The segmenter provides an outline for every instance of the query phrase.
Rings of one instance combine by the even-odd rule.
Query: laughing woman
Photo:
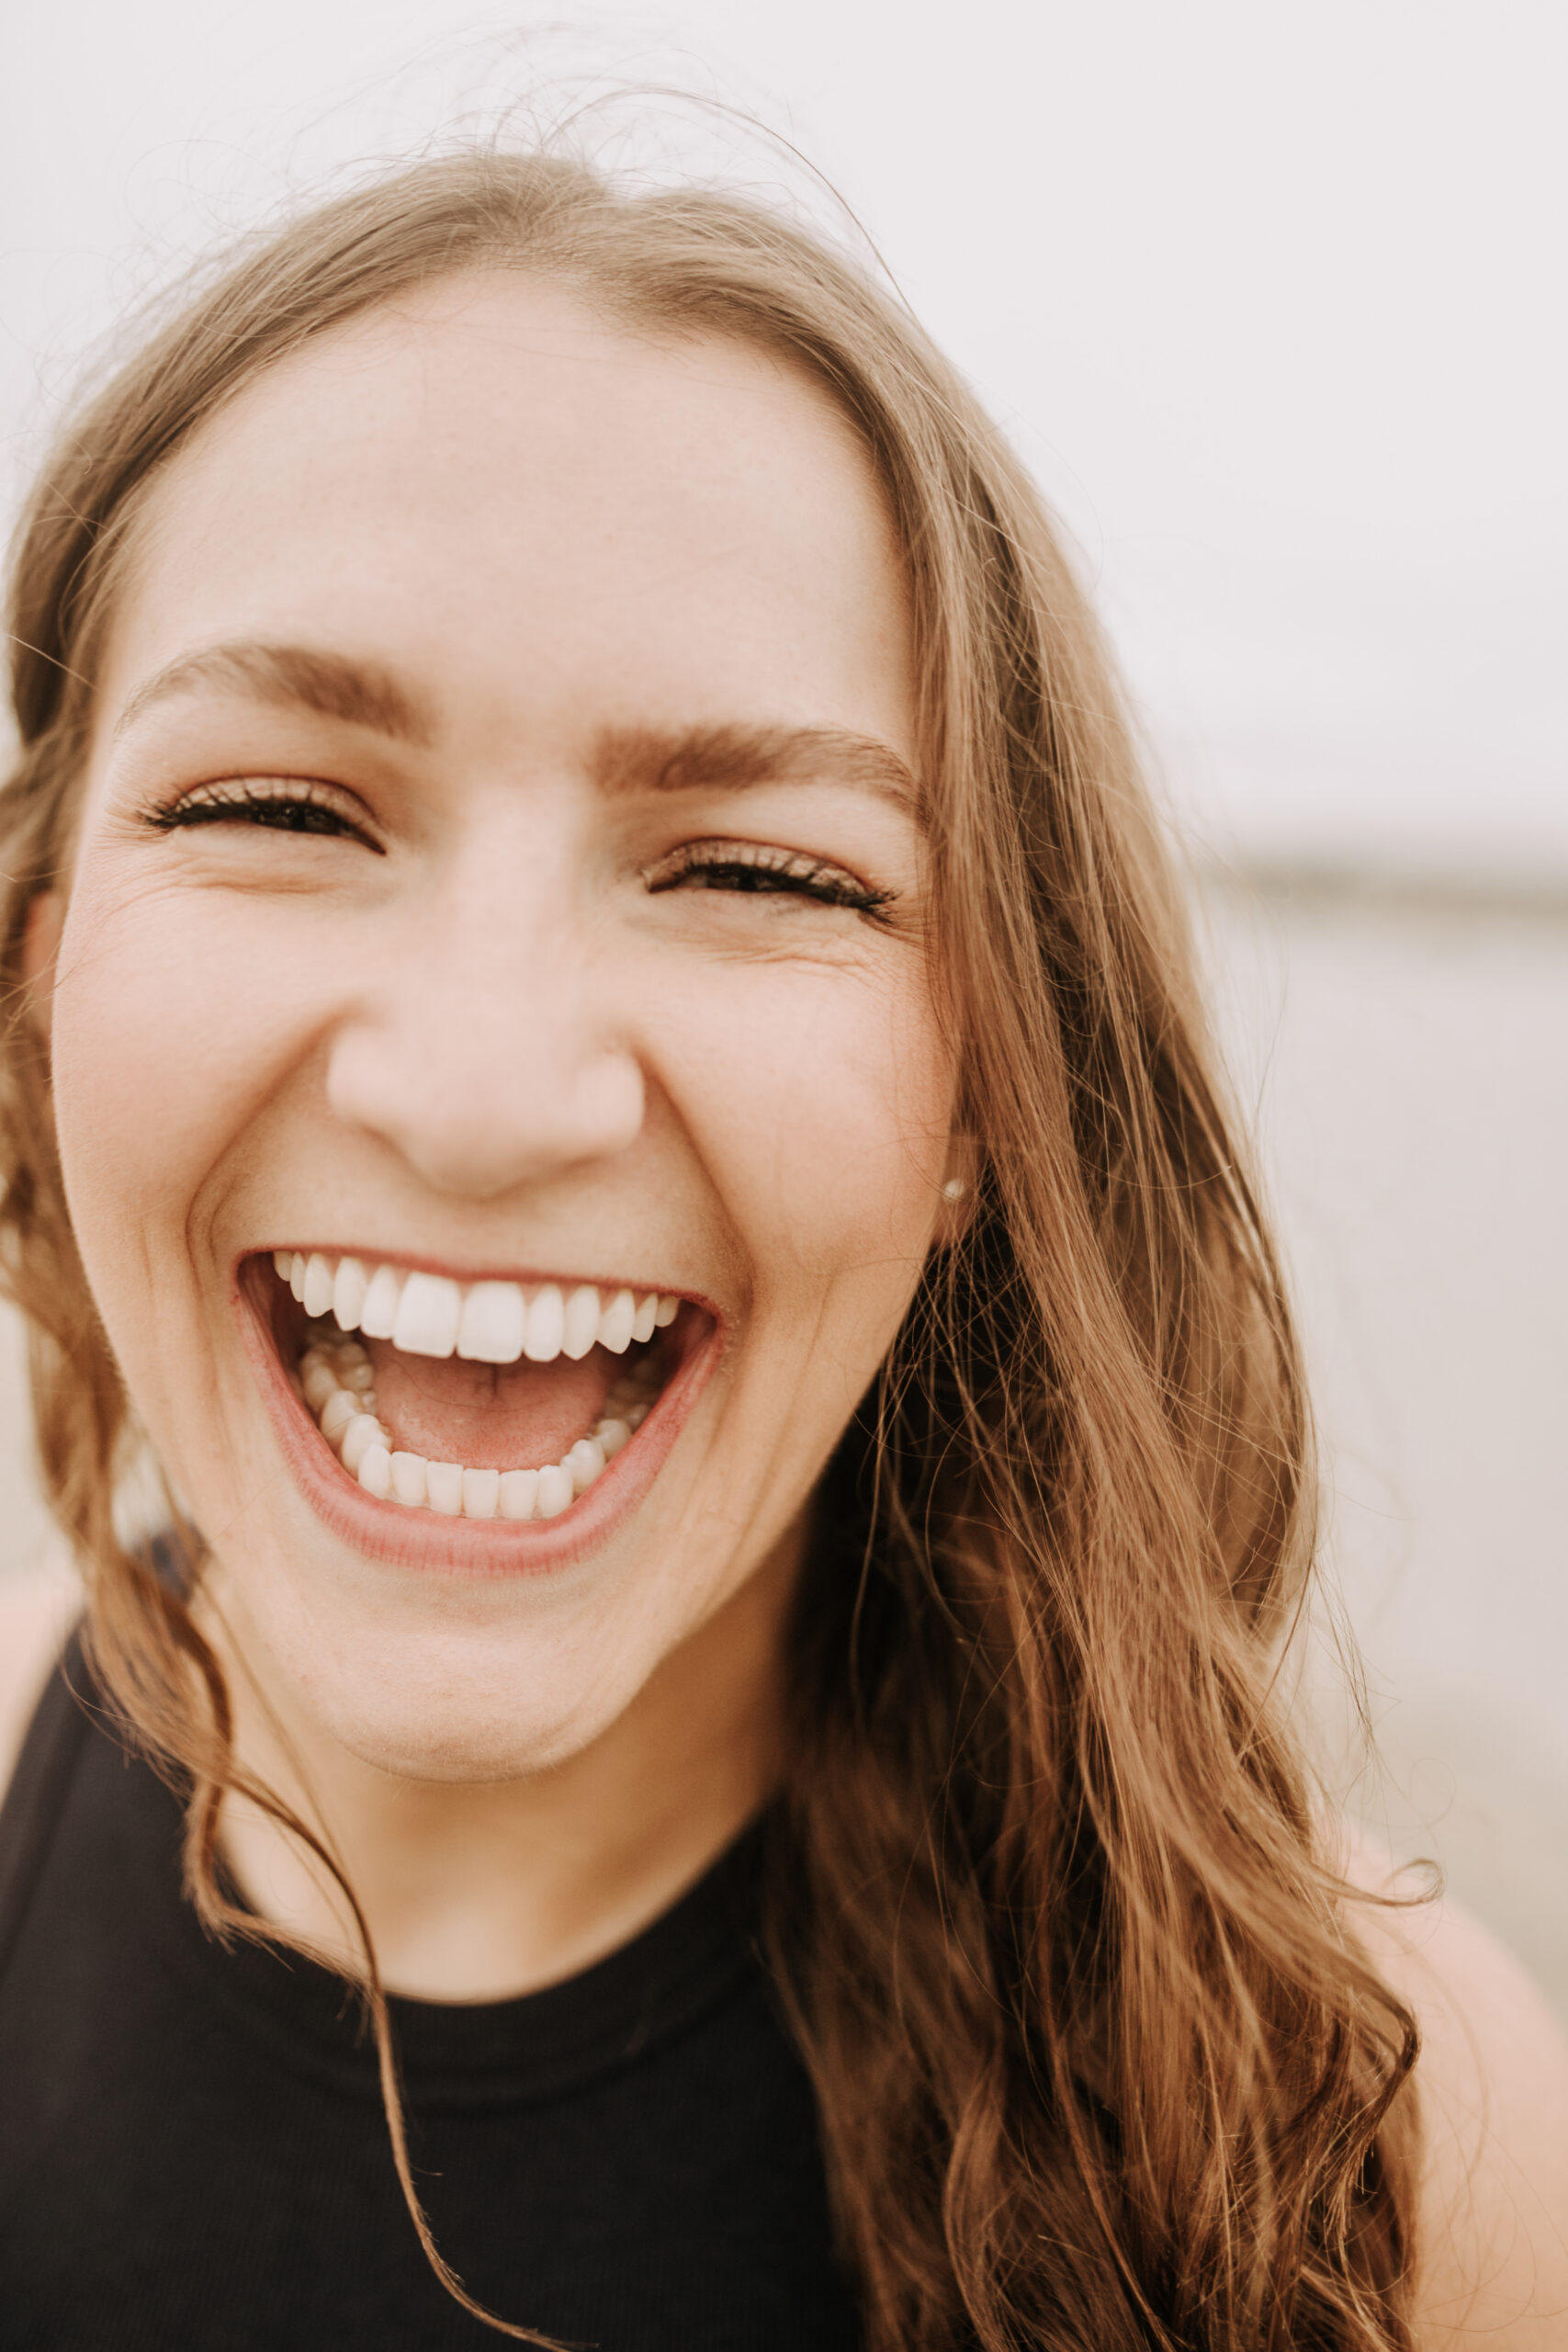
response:
[[[0,2342],[31,2347],[446,2348],[504,2335],[629,2352],[1329,2350],[1563,2344],[1563,2054],[1535,1997],[1472,1930],[1376,1901],[1358,1883],[1276,1711],[1277,1662],[1311,1559],[1305,1419],[1287,1307],[1211,1070],[1172,891],[1096,634],[1032,489],[964,388],[899,310],[800,229],[706,192],[626,196],[578,165],[482,152],[422,165],[315,212],[231,264],[73,422],[24,518],[11,605],[19,758],[3,803],[10,1016],[3,1100],[7,1278],[30,1324],[42,1471],[87,1592],[61,1657],[23,1596],[7,1665],[17,1760],[0,1833]],[[161,1537],[131,1544],[115,1495],[144,1442],[176,1498]]]

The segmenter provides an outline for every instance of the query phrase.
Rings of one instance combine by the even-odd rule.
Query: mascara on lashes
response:
[[[773,850],[751,844],[705,842],[686,845],[670,855],[643,876],[650,895],[661,895],[690,883],[736,895],[801,896],[821,904],[874,917],[895,899],[895,891],[865,886],[840,865],[798,852]],[[146,820],[153,829],[166,832],[244,819],[265,830],[321,838],[355,837],[381,855],[386,852],[333,801],[310,790],[265,791],[243,780],[231,784],[205,786],[149,813]]]
[[[868,887],[841,866],[805,853],[769,849],[758,845],[705,841],[685,845],[649,871],[645,877],[650,895],[660,895],[694,880],[705,888],[728,891],[736,895],[802,896],[829,906],[874,916],[887,906],[897,895],[893,890]]]
[[[206,785],[146,812],[145,822],[155,831],[168,832],[244,819],[263,829],[317,838],[352,838],[381,855],[385,849],[335,801],[316,788],[296,786],[285,791],[265,790],[247,779]]]

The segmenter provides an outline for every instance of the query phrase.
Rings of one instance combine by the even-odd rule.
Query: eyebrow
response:
[[[609,728],[600,733],[593,765],[595,779],[606,792],[647,791],[669,793],[741,789],[773,784],[839,784],[892,801],[906,816],[922,817],[922,798],[915,775],[902,757],[882,739],[836,728],[728,723],[668,730],[645,728]]]
[[[838,784],[881,797],[919,820],[925,815],[921,790],[908,763],[884,739],[837,728],[729,722],[675,729],[606,727],[596,738],[590,767],[595,781],[607,794],[732,791],[775,784]],[[134,690],[116,725],[117,740],[151,707],[205,689],[239,695],[279,707],[301,708],[422,748],[432,745],[437,731],[434,711],[380,662],[317,648],[247,640],[220,643],[179,656]]]
[[[301,708],[419,746],[428,746],[435,734],[431,714],[383,664],[323,650],[256,641],[220,643],[180,656],[142,684],[130,696],[115,727],[117,740],[150,707],[182,695],[213,687],[281,707]]]

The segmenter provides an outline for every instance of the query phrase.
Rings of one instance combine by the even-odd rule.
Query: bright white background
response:
[[[912,303],[1021,445],[1072,530],[1147,718],[1156,767],[1204,864],[1263,875],[1263,893],[1210,884],[1206,917],[1227,1046],[1264,1148],[1316,1370],[1327,1446],[1330,1564],[1368,1656],[1389,1777],[1362,1793],[1401,1842],[1439,1851],[1456,1885],[1524,1951],[1568,2008],[1568,1255],[1562,1238],[1568,1008],[1568,13],[1558,0],[674,0],[663,9],[582,11],[566,32],[542,16],[409,0],[14,2],[0,44],[0,505],[14,500],[83,348],[173,266],[344,165],[407,152],[467,107],[490,113],[575,69],[684,85],[751,108],[803,146],[852,206]],[[38,1548],[18,1399],[0,1400],[1,1555],[15,1564]],[[716,137],[692,153],[763,188],[782,175],[764,145]]]

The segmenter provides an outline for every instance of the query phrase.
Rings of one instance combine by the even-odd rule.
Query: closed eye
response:
[[[651,896],[682,888],[712,890],[742,895],[792,896],[873,916],[894,899],[894,891],[873,888],[841,866],[807,854],[742,842],[701,841],[684,844],[645,872],[644,883]]]
[[[386,854],[340,795],[319,784],[237,777],[204,785],[147,812],[146,822],[160,832],[221,824],[237,824],[299,835],[355,839],[379,854]]]

